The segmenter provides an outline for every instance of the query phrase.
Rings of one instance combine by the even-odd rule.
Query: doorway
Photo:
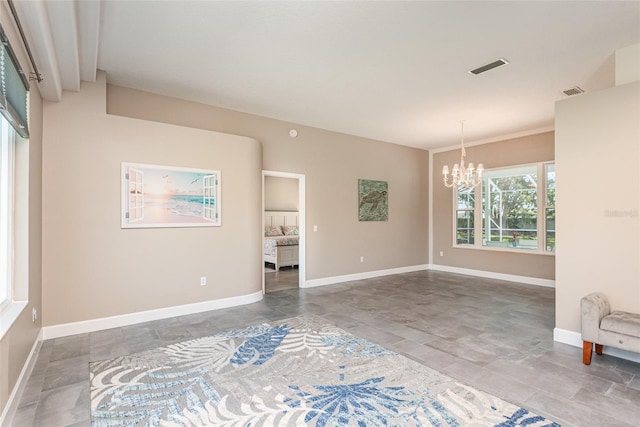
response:
[[[298,235],[297,265],[280,266],[276,264],[266,262],[267,255],[263,252],[262,263],[264,272],[262,276],[263,280],[262,285],[263,293],[290,288],[299,288],[304,287],[305,279],[305,265],[306,261],[305,240],[305,175],[299,174],[264,170],[262,174],[262,195],[263,231],[267,225],[265,221],[267,211],[297,212],[296,216]],[[263,248],[267,238],[263,232]],[[284,247],[289,251],[293,248]]]

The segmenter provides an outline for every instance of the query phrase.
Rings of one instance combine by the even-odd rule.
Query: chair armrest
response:
[[[581,299],[581,315],[582,337],[583,341],[596,342],[598,341],[598,334],[601,320],[611,312],[610,305],[606,296],[599,292],[595,292],[586,296]]]

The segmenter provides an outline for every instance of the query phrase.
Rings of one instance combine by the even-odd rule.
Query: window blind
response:
[[[28,127],[28,96],[29,84],[25,73],[18,61],[1,26],[0,27],[0,112],[7,120],[21,137],[28,138],[29,134]]]

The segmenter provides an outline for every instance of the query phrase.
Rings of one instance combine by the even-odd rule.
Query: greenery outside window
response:
[[[457,190],[456,226],[456,244],[474,244],[475,240],[475,222],[475,188],[469,188],[459,187]]]
[[[483,178],[482,187],[483,192],[482,209],[483,218],[482,241],[483,246],[512,247],[526,249],[536,249],[538,236],[537,227],[537,168],[536,165],[488,171]]]
[[[545,219],[545,250],[548,252],[555,252],[555,184],[556,180],[555,173],[555,164],[545,164],[546,190]]]
[[[455,245],[483,248],[499,248],[537,252],[555,252],[555,169],[552,163],[535,164],[489,170],[485,171],[480,187],[474,188],[457,188],[454,193],[455,207]]]

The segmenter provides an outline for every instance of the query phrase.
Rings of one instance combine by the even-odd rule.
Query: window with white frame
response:
[[[0,123],[0,339],[2,339],[28,304],[28,293],[29,283],[25,269],[28,264],[28,208],[29,146],[28,142],[29,134],[29,70],[22,68],[1,25],[0,26],[0,114],[1,118]]]
[[[555,169],[553,163],[540,163],[514,167],[486,170],[480,186],[475,188],[457,188],[454,193],[455,207],[455,245],[470,246],[481,248],[505,248],[528,251],[555,252]]]
[[[555,184],[556,180],[555,173],[555,164],[545,164],[546,190],[545,219],[545,250],[548,252],[555,252]]]
[[[475,240],[475,188],[469,188],[459,187],[457,190],[457,204],[455,216],[456,220],[456,244],[474,244]]]
[[[14,139],[13,130],[4,118],[0,118],[0,310],[10,304],[12,300],[13,266],[13,201]]]

